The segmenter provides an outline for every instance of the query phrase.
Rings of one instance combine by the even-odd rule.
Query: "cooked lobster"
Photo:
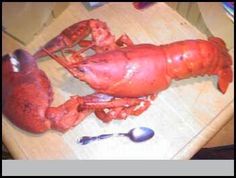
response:
[[[232,59],[223,40],[216,37],[211,37],[207,40],[188,40],[175,42],[158,46],[150,44],[141,44],[135,45],[127,35],[123,35],[116,40],[105,23],[99,20],[93,19],[89,19],[75,24],[62,31],[59,35],[51,40],[37,52],[33,56],[24,50],[16,50],[12,56],[8,55],[4,56],[2,61],[3,79],[3,112],[10,120],[18,126],[28,131],[36,133],[40,133],[52,128],[62,132],[66,131],[80,122],[89,114],[94,112],[98,118],[105,122],[109,122],[114,119],[125,119],[130,115],[134,115],[138,116],[148,108],[159,92],[166,89],[170,86],[172,79],[178,80],[193,77],[207,75],[218,75],[218,88],[224,94],[232,80]],[[53,99],[53,94],[51,85],[45,73],[37,67],[35,60],[48,55],[64,67],[75,77],[85,82],[97,92],[86,96],[74,96],[60,106],[56,107],[51,107],[50,105]],[[95,54],[83,57],[84,53],[89,49],[95,50]],[[77,45],[81,46],[81,50],[73,50],[72,48]],[[91,34],[91,40],[84,39]],[[67,57],[64,53],[72,53]],[[62,55],[54,54],[60,51]]]

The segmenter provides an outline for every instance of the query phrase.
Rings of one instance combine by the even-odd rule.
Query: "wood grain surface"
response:
[[[12,124],[2,115],[3,132],[3,141],[15,159],[35,159],[39,160],[44,159],[122,159],[162,159],[166,160],[175,159],[189,159],[232,118],[233,114],[234,96],[234,86],[232,82],[227,91],[223,96],[217,89],[217,76],[205,76],[177,81],[173,81],[171,86],[166,90],[160,93],[148,110],[138,117],[131,116],[127,119],[122,121],[115,120],[108,124],[101,122],[93,113],[80,124],[64,134],[51,130],[43,134],[36,135],[23,131]],[[90,18],[97,18],[107,23],[113,33],[117,38],[124,33],[128,34],[135,43],[151,43],[157,45],[181,40],[192,39],[203,39],[207,38],[186,20],[164,3],[158,3],[146,9],[141,11],[134,8],[131,3],[110,3],[89,12],[81,3],[70,3],[69,7],[60,15],[33,40],[25,49],[32,53],[68,26],[79,21]],[[94,92],[86,84],[72,77],[64,68],[48,57],[46,57],[38,63],[40,68],[44,70],[50,79],[54,90],[54,101],[52,105],[56,106],[66,101],[70,96],[78,94],[83,95]],[[83,136],[91,136],[108,133],[126,132],[135,127],[144,126],[152,128],[155,132],[154,137],[148,141],[141,143],[134,143],[126,138],[112,138],[96,142],[83,146],[76,144],[76,140]],[[230,51],[233,57],[233,49]]]

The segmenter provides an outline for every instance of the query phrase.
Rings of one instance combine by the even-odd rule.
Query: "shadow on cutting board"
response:
[[[234,159],[234,145],[225,145],[227,146],[223,146],[208,148],[203,148],[190,159],[192,160],[196,160],[201,159],[199,160],[206,159]]]

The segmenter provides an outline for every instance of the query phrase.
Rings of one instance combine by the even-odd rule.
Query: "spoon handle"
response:
[[[83,145],[84,145],[96,140],[100,140],[112,137],[114,134],[103,134],[101,135],[92,137],[88,136],[85,136],[80,139],[78,143],[82,144]]]

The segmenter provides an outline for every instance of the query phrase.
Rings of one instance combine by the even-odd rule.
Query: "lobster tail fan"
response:
[[[219,71],[218,75],[219,79],[218,82],[218,87],[220,91],[224,94],[227,90],[228,86],[232,81],[233,77],[232,71],[230,67],[227,68],[223,70]]]
[[[232,64],[232,57],[229,55],[228,50],[224,41],[221,39],[217,37],[209,37],[208,40],[218,48],[219,53],[218,58],[222,61],[221,63],[221,67],[216,69],[217,72],[216,72],[219,78],[218,81],[218,88],[223,94],[226,92],[229,85],[232,82],[233,78],[233,73],[231,68]]]
[[[226,48],[226,46],[225,42],[221,39],[217,37],[208,37],[208,39],[209,41],[215,43],[213,44],[217,44],[219,47],[223,48]]]

